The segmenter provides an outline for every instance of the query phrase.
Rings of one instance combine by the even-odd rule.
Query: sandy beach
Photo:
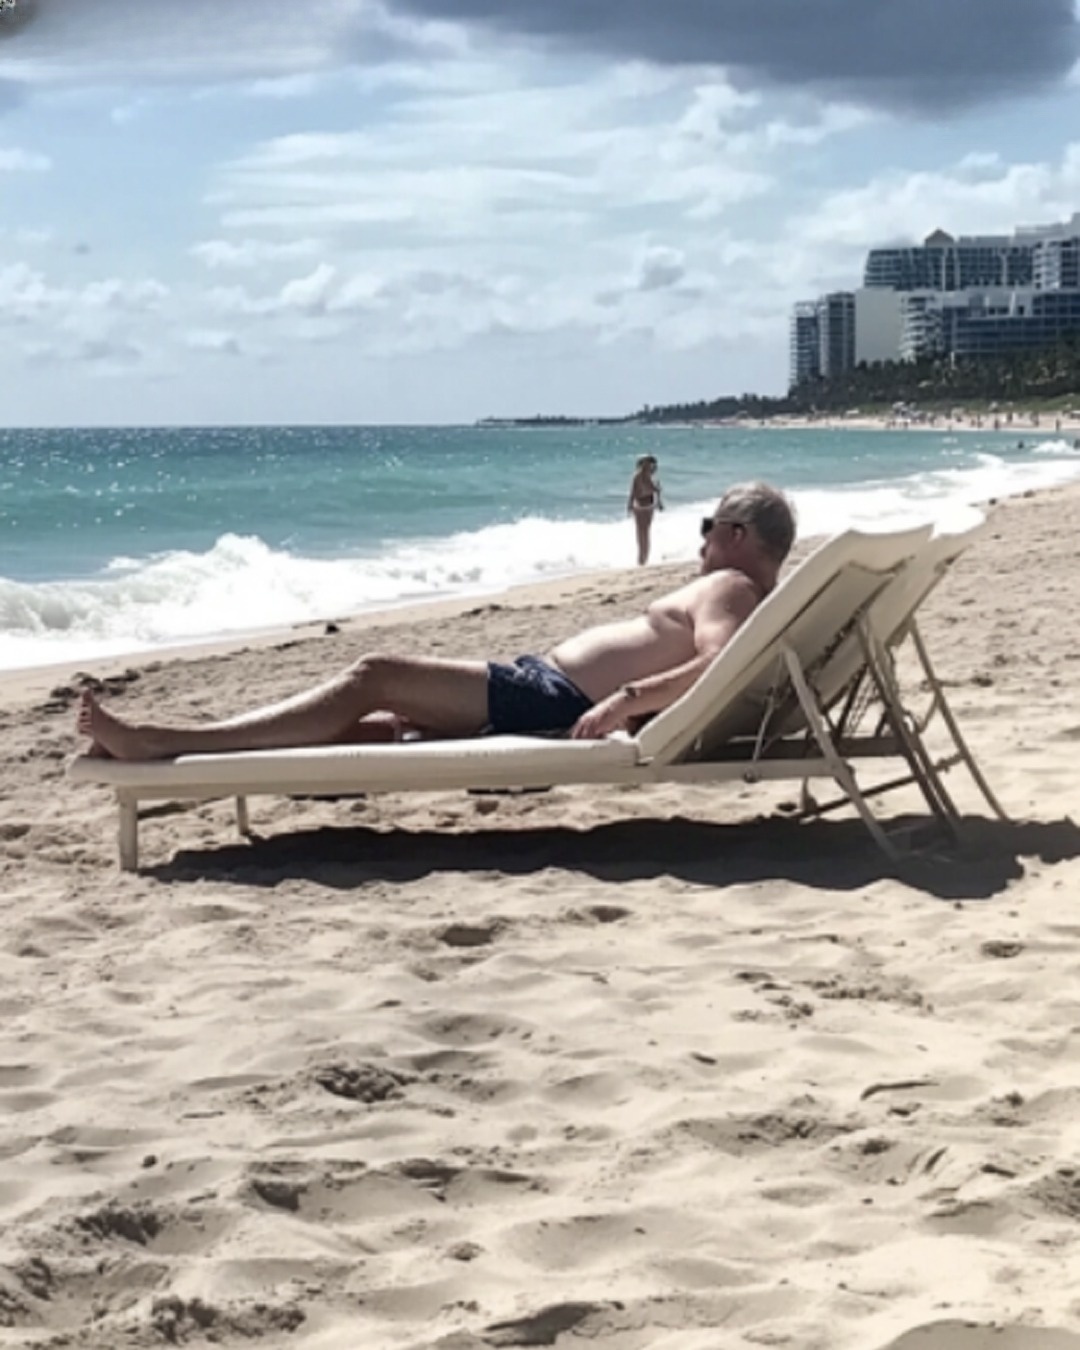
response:
[[[848,430],[860,432],[897,430],[937,432],[983,432],[991,430],[1017,436],[1018,440],[1034,443],[1056,437],[1074,439],[1080,431],[1080,410],[1071,409],[1058,413],[1019,408],[997,413],[974,413],[967,411],[925,413],[915,409],[890,415],[861,412],[857,409],[844,412],[821,413],[812,417],[789,415],[767,418],[758,423],[748,418],[743,425],[772,428]]]
[[[242,647],[13,675],[3,680],[3,780],[0,789],[0,1345],[110,1350],[209,1344],[336,1350],[602,1345],[617,1350],[1078,1350],[1080,1346],[1080,921],[1080,697],[1080,487],[995,503],[990,528],[929,602],[922,627],[961,724],[1012,821],[997,823],[959,771],[949,778],[967,815],[962,844],[889,867],[851,812],[800,825],[783,815],[794,788],[568,789],[510,798],[456,794],[252,803],[255,842],[237,840],[230,802],[168,812],[142,826],[142,873],[116,870],[114,805],[106,791],[67,784],[77,690],[91,675],[122,712],[197,719],[280,697],[373,648],[484,657],[536,650],[588,623],[634,611],[694,569],[669,566],[554,583],[497,598],[299,629]],[[903,794],[883,812],[918,812]]]

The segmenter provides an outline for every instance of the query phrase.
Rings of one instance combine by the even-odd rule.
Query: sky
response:
[[[920,240],[938,227],[955,234],[995,233],[1068,219],[1080,205],[1080,27],[1072,0],[476,0],[0,0],[0,425],[145,425],[255,423],[467,423],[486,416],[603,416],[745,392],[781,394],[788,384],[790,312],[795,301],[858,286],[869,247]]]

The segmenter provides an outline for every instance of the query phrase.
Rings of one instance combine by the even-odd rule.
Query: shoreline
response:
[[[1080,412],[1065,414],[1023,414],[1000,420],[1000,425],[993,424],[1001,415],[991,414],[972,415],[965,413],[958,416],[942,413],[925,416],[896,416],[866,415],[853,411],[812,417],[767,419],[761,424],[764,428],[811,430],[818,428],[832,430],[884,431],[977,432],[981,434],[1052,437],[1057,435],[1072,436],[1080,432]]]
[[[310,641],[336,628],[362,632],[437,621],[487,605],[500,604],[519,608],[573,596],[579,589],[607,583],[621,590],[640,570],[628,567],[575,572],[486,591],[412,599],[337,615],[252,630],[122,651],[111,655],[63,658],[0,670],[0,689],[10,697],[37,697],[55,685],[82,674],[97,678],[123,667],[155,665],[176,660],[199,660],[243,649],[269,648],[285,641]],[[697,567],[697,551],[684,562],[652,563],[644,571],[649,574],[675,578]],[[1045,488],[1027,489],[1018,494],[1068,492],[1080,486],[1076,480]],[[826,537],[821,532],[797,541],[792,558],[798,558],[807,547]]]
[[[320,619],[247,633],[82,659],[62,660],[46,664],[0,670],[0,693],[19,700],[38,697],[54,686],[84,675],[103,680],[127,668],[140,666],[156,668],[176,662],[190,663],[218,659],[235,653],[280,648],[282,644],[309,643],[330,635],[424,626],[495,608],[526,610],[536,607],[549,607],[609,582],[616,594],[632,586],[647,573],[650,579],[673,583],[696,568],[696,557],[681,563],[660,563],[641,569],[593,570],[471,595],[404,602],[399,606],[376,608],[330,619]],[[807,539],[796,546],[803,549],[813,541]]]
[[[214,662],[235,654],[273,650],[300,644],[313,644],[335,635],[359,642],[369,633],[403,634],[410,630],[503,609],[525,613],[538,608],[549,610],[563,603],[572,607],[583,597],[608,588],[613,600],[631,594],[660,593],[696,573],[697,555],[683,563],[666,562],[645,567],[582,572],[473,595],[414,601],[397,606],[370,609],[331,619],[320,619],[233,636],[98,657],[0,671],[0,692],[10,701],[25,702],[65,688],[85,677],[102,681],[119,678],[123,672],[139,668],[154,670],[176,663]],[[1005,504],[1060,494],[1063,499],[1080,495],[1080,481],[990,500],[976,508],[987,514]],[[788,567],[822,541],[825,535],[812,535],[796,540]],[[491,653],[493,659],[514,653]],[[352,660],[363,650],[353,650]]]
[[[386,559],[387,577],[368,578],[363,569],[353,575],[347,556],[335,560],[330,589],[318,589],[289,557],[239,568],[239,584],[247,594],[263,580],[259,568],[283,565],[288,585],[297,584],[305,598],[302,609],[286,591],[281,599],[254,592],[252,607],[226,597],[214,555],[204,558],[192,591],[185,579],[163,595],[96,576],[35,584],[13,582],[10,601],[13,626],[4,654],[12,663],[0,672],[0,684],[30,680],[36,688],[70,670],[96,671],[111,665],[169,659],[172,652],[209,651],[244,643],[263,643],[290,629],[310,635],[346,614],[350,623],[369,615],[372,625],[394,621],[380,616],[430,607],[466,606],[502,595],[506,569],[492,564],[491,547],[478,545],[464,560],[480,570],[439,568],[436,552],[415,572],[393,573],[399,561],[391,547]],[[983,446],[987,455],[959,452],[944,439],[932,452],[947,467],[957,456],[966,463],[954,482],[947,473],[933,490],[942,497],[980,495],[1064,477],[1080,469],[1080,461],[1063,446],[1029,456],[1011,450],[1004,436],[999,459],[989,434]],[[604,576],[616,572],[633,558],[629,547],[622,551],[620,522],[605,509],[599,544],[582,521],[578,535],[551,550],[563,564],[586,562]],[[656,527],[656,557],[693,557],[694,512],[684,520],[679,502]],[[891,506],[898,516],[939,510],[920,498],[921,471],[899,475],[891,492]],[[818,450],[812,431],[828,436],[835,430],[885,429],[883,421],[793,422],[792,438],[810,434],[807,453],[812,463]],[[550,569],[542,535],[516,569],[534,576],[518,584],[526,588],[561,579]],[[145,647],[138,636],[177,626],[177,615],[168,610],[174,600],[195,637],[169,637]],[[801,489],[821,501],[852,499],[844,484],[816,490],[811,480]],[[753,474],[757,451],[752,437],[740,437],[742,469]],[[807,526],[825,533],[833,516],[832,506],[818,506]],[[695,471],[700,474],[701,453],[709,460],[711,439],[706,431],[695,439]],[[398,590],[403,586],[413,591],[407,598],[366,601],[365,592]],[[361,610],[328,610],[341,595],[355,596]],[[886,467],[894,461],[888,447],[871,451],[866,452]],[[872,502],[882,485],[872,474],[862,493]],[[256,628],[233,622],[246,614],[262,617]],[[912,437],[908,447],[913,463],[920,463],[921,448]],[[447,590],[447,582],[467,580],[467,591]],[[832,450],[841,463],[848,455],[839,439]],[[589,571],[564,573],[565,578],[588,577]],[[778,454],[799,453],[779,442]],[[107,643],[117,649],[102,655],[99,647]],[[198,631],[205,617],[210,631]],[[98,580],[108,583],[97,593]]]
[[[925,416],[905,416],[861,413],[853,410],[811,416],[802,414],[778,414],[763,418],[751,417],[681,422],[659,423],[657,427],[777,430],[882,431],[956,433],[1027,437],[1080,436],[1080,409],[1064,414],[1031,413],[1013,410],[1013,417],[994,426],[995,414],[959,414],[937,413]]]

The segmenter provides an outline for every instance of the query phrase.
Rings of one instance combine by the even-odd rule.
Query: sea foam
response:
[[[377,552],[360,556],[312,557],[269,545],[258,537],[224,533],[204,552],[177,550],[140,557],[116,556],[92,579],[24,583],[0,577],[0,669],[86,660],[230,637],[444,597],[489,594],[513,585],[633,565],[632,529],[624,516],[604,521],[525,515],[516,521],[437,537],[390,541]],[[943,516],[956,507],[1080,479],[1080,457],[1067,441],[1032,442],[1023,456],[1006,459],[989,452],[973,454],[958,444],[953,466],[947,444],[935,468],[896,479],[873,479],[849,485],[795,491],[801,537],[830,534],[846,527],[889,529]],[[655,516],[652,561],[694,564],[700,547],[699,520],[716,506],[712,498],[679,504]]]

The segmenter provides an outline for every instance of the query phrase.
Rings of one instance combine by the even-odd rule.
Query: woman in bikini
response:
[[[656,510],[663,509],[660,482],[654,477],[658,466],[656,458],[651,455],[643,455],[637,460],[628,498],[627,511],[634,519],[637,540],[639,565],[647,564],[650,548],[650,536],[653,517]]]

